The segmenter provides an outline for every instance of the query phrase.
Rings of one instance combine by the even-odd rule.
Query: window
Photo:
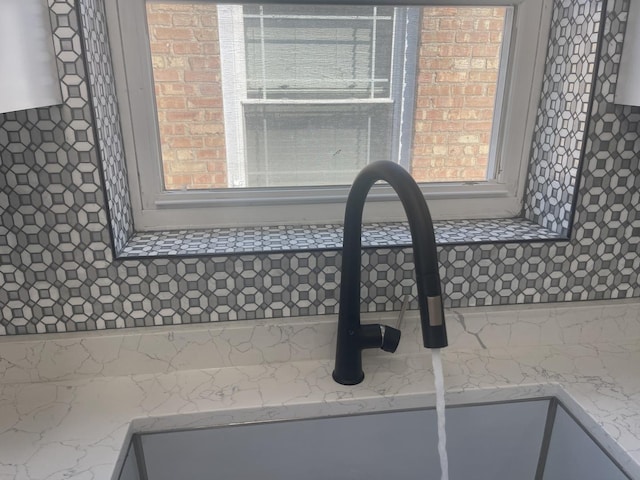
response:
[[[240,149],[227,147],[228,183],[229,187],[247,187],[348,185],[362,168],[373,161],[391,158],[392,139],[399,137],[400,122],[394,125],[393,119],[402,107],[405,87],[395,88],[397,73],[404,71],[404,54],[407,38],[396,33],[408,21],[407,10],[391,7],[281,6],[267,5],[218,6],[221,57],[231,50],[240,64],[234,71],[246,68],[243,82],[222,66],[222,75],[227,145],[241,145]],[[238,110],[241,115],[236,122],[233,113]],[[242,22],[224,21],[240,17]]]
[[[441,7],[232,4],[116,0],[108,14],[136,224],[138,230],[243,225],[341,222],[349,184],[364,164],[388,158],[403,165],[421,184],[435,218],[479,218],[516,216],[520,210],[535,111],[540,88],[550,9],[543,0],[526,0],[516,5],[498,1],[498,5]],[[377,185],[370,197],[376,202],[366,219],[397,220],[405,217],[388,186]]]

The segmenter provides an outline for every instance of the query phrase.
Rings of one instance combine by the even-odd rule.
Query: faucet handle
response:
[[[381,325],[382,342],[381,347],[383,351],[392,353],[396,351],[401,337],[401,331],[395,328],[387,326]]]
[[[401,329],[403,325],[404,317],[409,304],[410,298],[409,294],[403,297],[403,303],[397,319],[395,328],[390,326],[380,325],[382,339],[381,350],[392,353],[396,351],[401,337]]]
[[[410,299],[410,295],[406,294],[403,298],[403,302],[396,323],[396,328],[400,330],[402,329],[404,319],[406,311],[409,305]]]

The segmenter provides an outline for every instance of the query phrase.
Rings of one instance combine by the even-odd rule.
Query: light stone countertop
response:
[[[435,404],[430,353],[420,347],[419,327],[414,311],[405,320],[400,350],[394,354],[366,352],[363,362],[366,378],[356,387],[338,386],[331,378],[336,318],[332,316],[103,332],[82,335],[74,334],[0,338],[0,479],[116,479],[123,450],[133,432],[220,425],[270,419],[286,419],[431,406]],[[624,301],[590,302],[522,307],[490,307],[447,311],[447,321],[450,345],[442,351],[448,404],[456,404],[550,396],[557,396],[634,479],[640,479],[640,299]],[[367,321],[393,324],[394,320],[389,314],[363,316]]]

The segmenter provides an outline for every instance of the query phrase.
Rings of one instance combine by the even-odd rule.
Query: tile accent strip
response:
[[[101,0],[84,0],[80,5],[82,33],[84,38],[84,56],[88,72],[87,78],[91,80],[91,97],[95,120],[95,126],[101,159],[103,184],[107,199],[110,224],[115,252],[120,252],[133,234],[133,219],[131,203],[127,181],[127,173],[114,78],[106,26],[106,17]]]
[[[148,232],[135,234],[128,242],[119,256],[120,259],[171,256],[224,255],[256,252],[291,252],[313,250],[338,250],[342,248],[343,225],[309,225],[307,226],[274,226],[250,228],[218,228],[203,230]],[[504,242],[518,240],[560,239],[560,236],[530,221],[521,219],[472,220],[440,221],[435,223],[437,245],[478,242]],[[366,224],[363,228],[363,247],[384,247],[411,246],[411,236],[407,222]]]
[[[530,171],[525,198],[524,216],[550,230],[564,236],[569,234],[576,182],[583,147],[585,131],[596,60],[596,49],[590,47],[597,44],[600,27],[602,2],[566,0],[556,0],[553,10],[543,85],[532,146]]]

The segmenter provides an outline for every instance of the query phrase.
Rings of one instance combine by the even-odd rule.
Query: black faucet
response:
[[[361,234],[363,209],[368,192],[375,182],[382,180],[390,184],[399,197],[406,213],[411,231],[419,306],[424,346],[428,348],[441,348],[447,346],[447,338],[442,301],[436,246],[432,220],[422,192],[410,174],[399,165],[389,161],[379,161],[366,166],[356,177],[348,196],[345,213],[336,360],[332,379],[341,384],[352,385],[360,383],[364,377],[361,354],[364,348],[381,348],[385,351],[395,352],[400,339],[400,331],[392,327],[376,324],[360,324]]]

